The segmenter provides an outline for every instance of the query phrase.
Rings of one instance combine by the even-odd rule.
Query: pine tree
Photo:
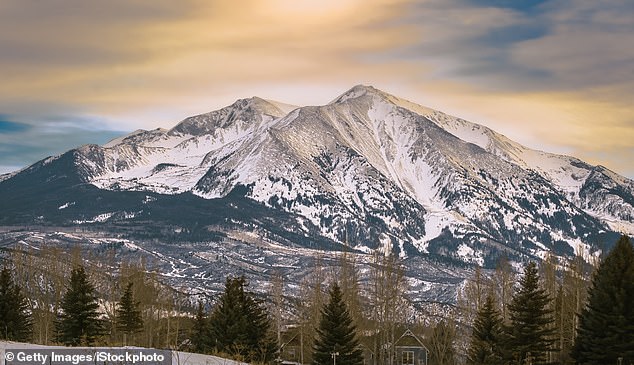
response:
[[[467,363],[476,365],[493,365],[502,363],[501,349],[502,335],[502,320],[500,314],[497,310],[493,295],[490,293],[486,298],[483,305],[478,312],[474,321],[470,347],[469,346],[467,357]]]
[[[356,329],[346,305],[343,299],[343,295],[340,288],[335,282],[330,289],[330,300],[322,309],[321,314],[321,318],[313,351],[313,363],[316,365],[328,365],[332,363],[335,356],[336,365],[359,365],[363,364],[363,358],[356,334]]]
[[[619,357],[623,358],[621,363],[626,364],[634,362],[634,249],[628,237],[624,235],[601,263],[593,276],[591,288],[589,289],[587,304],[580,314],[578,334],[572,353],[573,358],[579,363],[590,364],[616,364]]]
[[[524,274],[520,281],[520,287],[513,297],[509,308],[510,326],[506,328],[507,343],[505,345],[508,351],[506,360],[514,361],[519,364],[526,362],[536,365],[547,363],[548,352],[553,351],[554,336],[553,323],[554,319],[550,307],[551,299],[540,286],[537,267],[534,262],[529,262],[525,267]]]
[[[247,358],[251,361],[256,361],[262,363],[267,363],[273,361],[278,348],[278,342],[274,336],[273,325],[269,314],[263,302],[259,301],[249,293],[246,297],[246,302],[244,314],[249,322],[247,329],[247,342],[249,349],[249,354]]]
[[[210,331],[214,345],[216,351],[221,353],[244,356],[244,351],[247,322],[246,318],[243,314],[244,300],[244,278],[227,278],[225,285],[225,290],[220,297],[210,316]]]
[[[31,315],[28,311],[28,304],[26,299],[23,295],[19,286],[14,283],[10,270],[5,266],[0,273],[0,339],[15,341],[27,341],[31,339],[32,335],[32,320]]]
[[[206,353],[211,349],[211,344],[209,334],[210,329],[206,311],[205,310],[202,301],[199,301],[192,329],[191,337],[191,341],[194,351],[200,353]]]
[[[137,332],[141,331],[143,328],[143,322],[139,308],[140,302],[134,300],[133,291],[133,282],[129,282],[120,300],[116,310],[117,324],[117,328],[124,333],[124,345],[127,345],[128,336],[130,336]]]
[[[267,362],[272,360],[276,351],[277,345],[271,333],[272,325],[268,313],[262,304],[250,293],[245,290],[247,283],[244,277],[226,279],[225,290],[211,314],[209,321],[211,342],[217,352],[233,355],[240,360],[250,361]]]
[[[96,338],[103,333],[102,323],[99,317],[97,298],[95,294],[95,288],[90,282],[84,269],[81,265],[71,271],[69,287],[62,299],[61,308],[61,312],[58,316],[56,323],[56,328],[58,341],[68,346],[91,345],[95,342]]]

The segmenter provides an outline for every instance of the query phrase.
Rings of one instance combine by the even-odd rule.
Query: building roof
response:
[[[426,346],[422,342],[411,330],[407,329],[395,342],[395,348],[402,347],[419,347],[424,348],[428,350]]]

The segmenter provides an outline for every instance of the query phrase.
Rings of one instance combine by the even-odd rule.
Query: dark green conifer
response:
[[[133,334],[143,330],[143,321],[139,307],[140,302],[134,300],[133,290],[133,282],[129,282],[121,298],[116,311],[117,321],[117,329],[121,331],[124,335],[124,345],[127,345]]]
[[[263,303],[249,293],[246,297],[245,309],[244,313],[246,318],[249,323],[247,327],[247,341],[250,351],[248,359],[262,363],[268,363],[273,361],[278,349],[278,344],[273,335],[272,328],[273,330],[272,322],[269,314]]]
[[[246,327],[248,323],[245,316],[243,315],[244,299],[245,294],[243,289],[245,282],[244,278],[227,278],[225,285],[225,291],[222,293],[209,318],[210,330],[214,346],[216,351],[221,353],[244,356],[243,349],[245,345]]]
[[[58,316],[56,323],[57,340],[67,346],[92,345],[103,332],[103,324],[99,316],[97,298],[94,287],[90,282],[84,269],[81,265],[71,271],[69,286],[61,302],[61,312]]]
[[[356,328],[350,314],[344,301],[341,290],[337,283],[334,283],[330,290],[330,298],[329,303],[325,304],[321,312],[321,318],[313,351],[313,363],[316,365],[331,365],[335,359],[337,365],[359,365],[363,364],[363,357],[356,334]]]
[[[192,329],[191,336],[191,341],[194,351],[200,353],[207,353],[211,348],[210,331],[208,318],[202,301],[199,301]]]
[[[210,334],[210,341],[217,352],[232,355],[240,360],[261,362],[263,363],[272,361],[276,351],[277,345],[271,334],[271,324],[268,313],[262,304],[249,292],[245,290],[247,283],[244,277],[227,279],[224,292],[220,297],[209,318]]]
[[[500,314],[497,310],[493,296],[488,294],[483,305],[479,310],[473,324],[473,329],[470,346],[467,355],[467,363],[475,365],[494,365],[502,363],[501,344],[503,340],[502,333],[502,320]]]
[[[591,288],[589,289],[587,304],[580,314],[578,334],[572,353],[573,358],[579,363],[586,364],[618,364],[618,358],[622,358],[621,363],[626,364],[634,363],[634,249],[628,237],[623,235],[611,251],[600,264],[593,276]]]
[[[510,325],[506,330],[506,342],[505,346],[508,351],[507,356],[512,357],[505,359],[520,364],[529,362],[533,365],[547,364],[548,360],[548,352],[553,351],[554,335],[553,323],[554,319],[550,304],[552,300],[544,289],[540,287],[537,267],[534,262],[529,262],[525,267],[523,276],[520,281],[520,287],[513,297],[509,307]]]
[[[21,288],[14,282],[10,271],[7,267],[3,267],[2,271],[0,271],[0,339],[15,341],[29,341],[32,336],[32,320],[30,312],[28,310],[28,302],[21,292]]]

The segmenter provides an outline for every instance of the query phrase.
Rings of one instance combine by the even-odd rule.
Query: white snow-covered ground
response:
[[[247,364],[219,357],[208,355],[178,351],[172,351],[172,364],[175,365],[244,365]],[[59,346],[47,346],[34,344],[14,342],[4,341],[0,341],[0,365],[5,365],[5,350],[10,349],[27,349],[31,350],[36,349],[83,349],[81,348],[74,348]],[[126,347],[129,349],[142,349],[137,347]]]

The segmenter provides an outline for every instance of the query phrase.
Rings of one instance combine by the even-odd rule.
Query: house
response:
[[[421,341],[421,340],[408,329],[395,341],[394,348],[395,360],[395,365],[428,365],[428,355],[429,351],[425,345]]]
[[[298,326],[290,325],[285,327],[281,333],[280,344],[280,359],[284,365],[292,365],[301,364],[304,358],[302,351],[303,342],[301,330]]]
[[[395,340],[394,344],[389,342],[380,344],[377,343],[376,333],[365,333],[365,336],[360,338],[360,346],[363,352],[364,365],[375,365],[379,364],[396,365],[428,365],[428,350],[422,342],[411,330],[407,329]]]
[[[376,365],[377,363],[376,357],[374,351],[370,348],[362,343],[361,342],[360,346],[363,352],[363,364],[366,365]]]

